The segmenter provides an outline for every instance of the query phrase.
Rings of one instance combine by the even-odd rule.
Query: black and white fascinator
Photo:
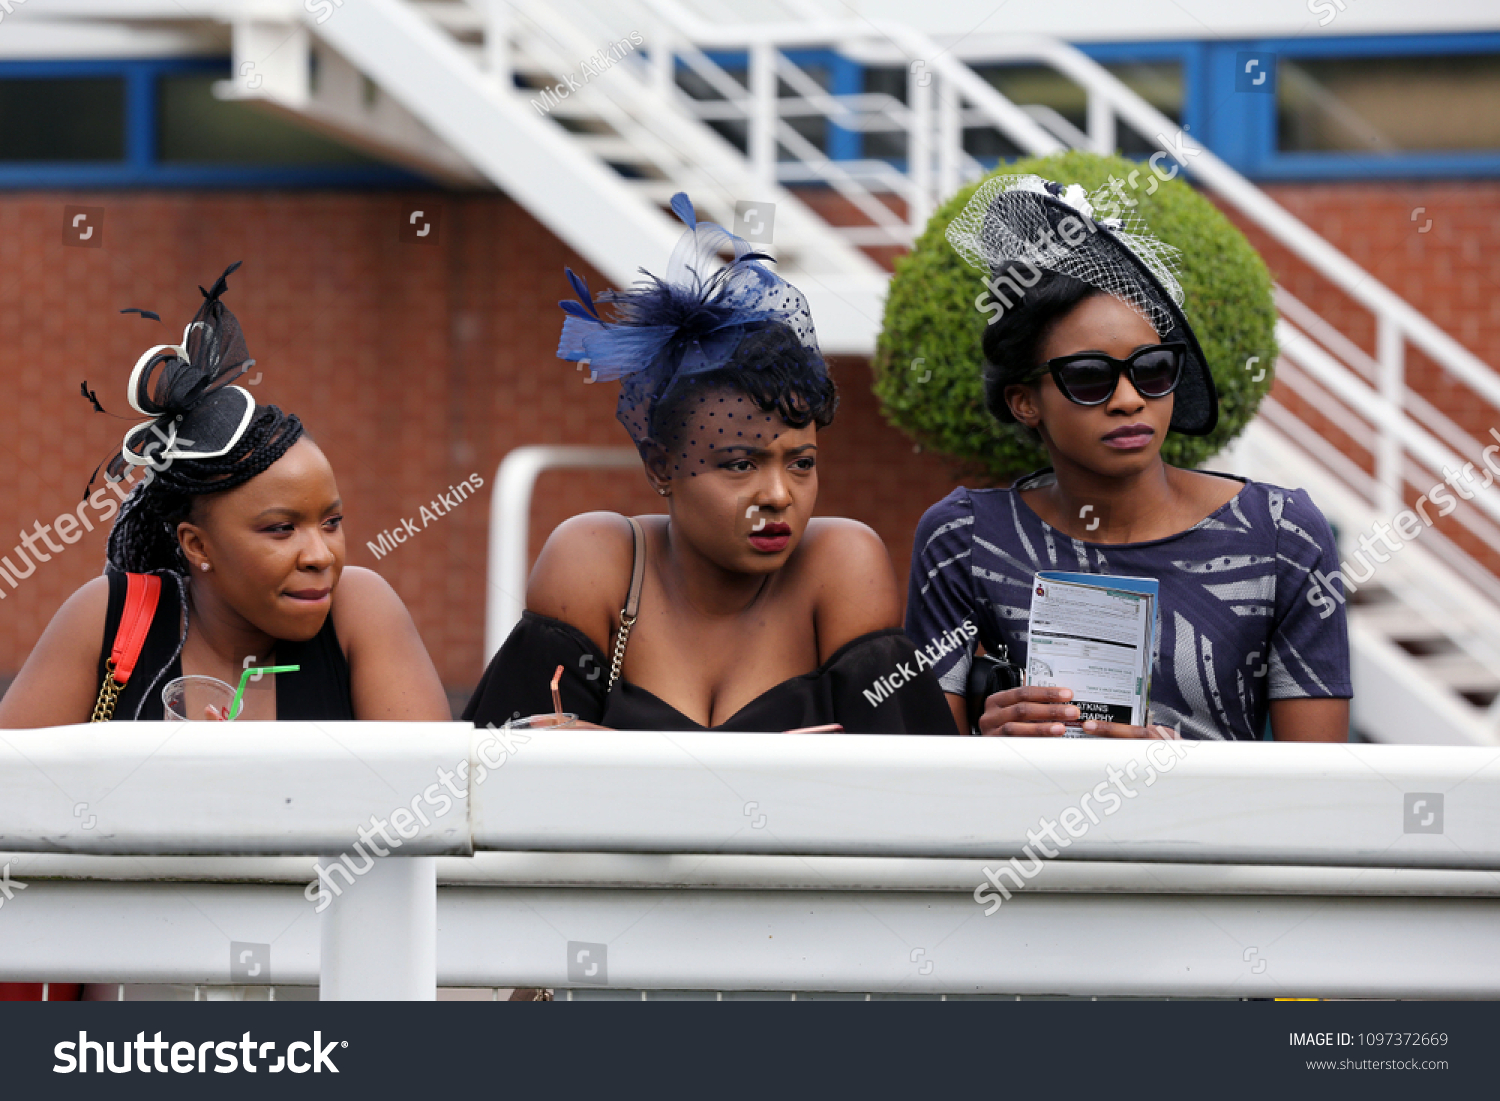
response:
[[[1116,180],[1089,193],[1079,184],[1064,185],[1035,175],[997,175],[983,182],[945,232],[950,245],[972,266],[989,274],[989,285],[998,298],[1020,298],[1045,270],[1077,279],[1127,303],[1151,324],[1163,342],[1183,342],[1189,349],[1176,392],[1170,429],[1188,435],[1206,435],[1214,429],[1218,416],[1218,397],[1205,357],[1182,310],[1185,295],[1177,278],[1180,250],[1154,237]]]
[[[144,466],[181,459],[210,459],[224,456],[239,442],[254,417],[256,402],[246,389],[230,384],[252,366],[240,324],[221,299],[227,288],[227,277],[241,265],[238,261],[228,267],[209,290],[199,289],[205,299],[177,345],[160,344],[146,350],[137,361],[128,382],[127,399],[133,410],[150,419],[127,430],[118,462],[111,462],[111,473],[117,474],[127,466]],[[153,317],[157,315],[133,308],[127,311]]]
[[[181,344],[158,344],[144,351],[132,369],[127,388],[127,401],[136,414],[149,418],[126,431],[120,451],[107,462],[107,477],[116,482],[131,468],[151,467],[150,473],[177,491],[192,494],[229,490],[261,472],[303,434],[300,421],[273,406],[258,406],[248,390],[231,384],[253,365],[239,322],[223,302],[228,276],[241,266],[237,261],[225,270],[209,289],[199,288],[204,300],[184,331]],[[98,412],[107,412],[85,382],[80,389]],[[131,307],[122,311],[160,322],[158,313]]]

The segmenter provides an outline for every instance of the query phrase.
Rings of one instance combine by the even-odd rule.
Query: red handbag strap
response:
[[[113,676],[116,682],[123,686],[128,682],[142,650],[158,604],[161,587],[161,578],[153,574],[128,573],[126,601],[112,650]]]

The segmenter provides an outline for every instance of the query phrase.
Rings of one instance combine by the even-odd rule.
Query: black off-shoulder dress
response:
[[[770,732],[839,723],[850,733],[893,734],[957,734],[942,689],[905,634],[897,629],[870,632],[845,644],[812,672],[793,677],[768,689],[712,730]],[[609,689],[609,660],[583,632],[563,621],[527,611],[490,663],[462,717],[479,725],[500,725],[513,718],[553,712],[549,684],[558,665],[564,668],[560,691],[563,708],[585,721],[616,729],[655,730],[701,730],[706,729],[645,689],[621,678]]]

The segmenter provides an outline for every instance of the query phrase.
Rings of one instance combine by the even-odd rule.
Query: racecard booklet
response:
[[[1155,579],[1041,570],[1034,576],[1027,642],[1027,684],[1071,688],[1073,705],[1079,708],[1080,718],[1067,724],[1070,736],[1081,732],[1081,722],[1088,720],[1147,725],[1150,683],[1158,630],[1158,583]]]

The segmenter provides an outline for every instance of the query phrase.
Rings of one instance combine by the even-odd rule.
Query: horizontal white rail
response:
[[[1020,855],[1042,819],[1054,819],[1069,806],[1097,814],[1111,791],[1121,803],[1096,825],[1084,818],[1079,835],[1059,846],[1063,859],[1472,868],[1500,871],[1500,751],[1489,749],[1239,743],[1080,743],[1053,739],[988,739],[762,734],[539,731],[471,800],[475,849],[778,853],[947,857]],[[1448,792],[1445,835],[1404,833],[1402,792]]]
[[[819,891],[807,871],[784,887],[776,881],[793,873],[712,875],[740,885],[697,890],[606,866],[633,858],[591,857],[585,873],[608,885],[448,885],[437,889],[431,983],[446,986],[525,986],[735,990],[845,990],[885,992],[1200,996],[1493,997],[1500,993],[1500,904],[1493,874],[1311,869],[1145,868],[1160,884],[1119,890],[1107,874],[1133,866],[1052,865],[988,917],[971,893],[986,880],[982,864],[937,875],[853,868]],[[166,882],[33,882],[0,916],[0,977],[17,981],[312,985],[328,981],[318,922],[300,886]],[[255,947],[266,966],[256,977],[230,976],[231,942]],[[569,968],[581,949],[603,967],[591,982]],[[1419,876],[1466,877],[1471,885],[1413,882]],[[1313,881],[1336,874],[1345,890],[1317,889]]]
[[[51,981],[237,983],[232,954],[265,960],[264,983],[321,983],[324,997],[421,997],[436,984],[1103,994],[1496,996],[1500,987],[1500,750],[1342,745],[1115,744],[1033,740],[707,733],[475,731],[469,724],[285,723],[238,727],[145,723],[0,732],[0,856],[12,893],[0,911],[0,978]],[[373,861],[357,848],[389,830],[406,839],[397,853],[488,853]],[[1001,866],[1020,869],[1008,898],[984,917]],[[582,951],[601,966],[591,979],[570,963]],[[336,862],[354,869],[342,882],[327,872]]]
[[[894,736],[595,731],[476,732],[469,724],[281,722],[236,725],[141,723],[8,731],[0,735],[0,851],[135,855],[340,853],[350,850],[369,817],[413,819],[400,855],[445,855],[487,850],[1008,858],[1034,847],[1037,825],[1075,807],[1059,858],[1079,860],[1320,865],[1500,870],[1500,750],[1486,748],[1244,743],[1130,743]],[[1442,833],[1407,832],[1402,797],[1409,792],[1443,792],[1447,807]],[[464,788],[463,774],[484,778]]]
[[[970,893],[985,879],[983,859],[544,852],[476,852],[472,856],[432,858],[439,888],[528,888],[824,891]],[[1072,860],[1049,865],[1047,874],[1028,886],[1028,891],[1074,893],[1300,895],[1500,898],[1500,876],[1486,871],[1413,868],[1363,868],[1326,866],[1202,864]],[[0,852],[0,865],[11,863],[14,875],[30,883],[82,881],[109,883],[192,882],[202,884],[297,885],[300,889],[316,878],[317,857],[132,857]]]
[[[385,818],[417,799],[426,821],[414,816],[400,847],[404,855],[464,854],[472,851],[465,790],[461,778],[421,799],[439,779],[436,770],[466,769],[472,753],[473,727],[468,723],[282,722],[219,724],[147,722],[80,725],[39,730],[0,730],[0,851],[150,855],[342,853],[359,839],[354,830],[375,814]],[[441,797],[451,804],[440,816]]]

